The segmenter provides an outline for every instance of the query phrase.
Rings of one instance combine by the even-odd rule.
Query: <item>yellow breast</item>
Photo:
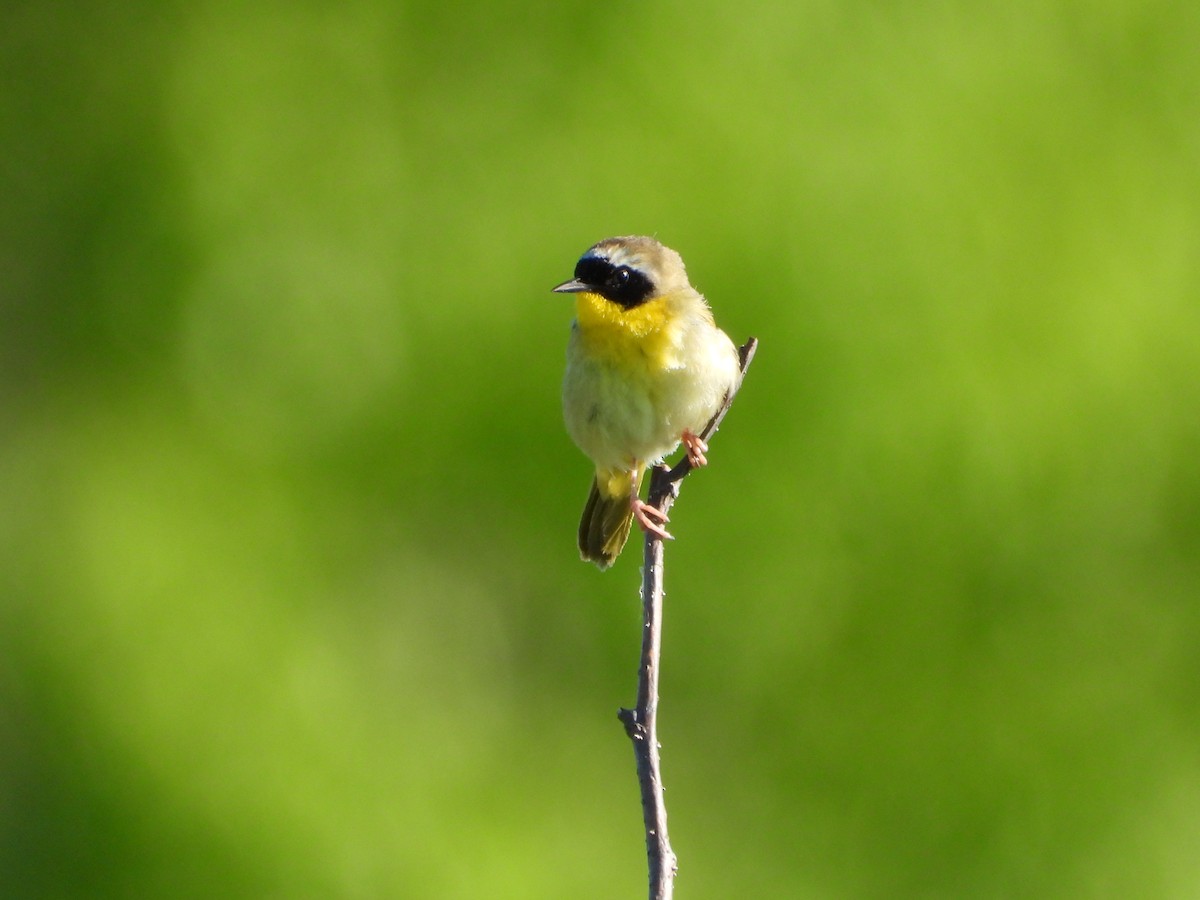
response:
[[[576,295],[576,310],[580,339],[584,350],[591,358],[623,371],[653,370],[675,366],[673,341],[667,319],[667,297],[659,297],[628,310],[594,293],[581,292]]]

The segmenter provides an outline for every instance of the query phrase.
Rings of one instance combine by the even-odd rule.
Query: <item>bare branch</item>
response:
[[[669,840],[656,725],[663,608],[663,543],[658,535],[648,531],[645,535],[642,589],[643,631],[636,708],[619,710],[618,716],[633,744],[641,793],[648,859],[650,900],[671,900],[678,861]],[[686,454],[674,468],[657,467],[652,469],[647,502],[666,513],[677,499],[681,482],[693,469]],[[758,340],[751,338],[739,350],[740,376],[721,407],[699,436],[706,441],[715,433],[730,407],[756,351]]]

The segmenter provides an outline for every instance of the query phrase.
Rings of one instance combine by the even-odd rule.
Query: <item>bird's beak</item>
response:
[[[596,292],[595,286],[588,284],[577,279],[572,279],[553,288],[553,292],[564,293]]]

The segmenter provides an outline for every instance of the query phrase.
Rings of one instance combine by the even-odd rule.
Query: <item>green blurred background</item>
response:
[[[148,3],[8,3],[0,25],[0,889],[11,897],[619,898],[644,895],[644,852],[632,754],[614,712],[633,699],[639,636],[636,551],[605,575],[579,562],[572,542],[590,471],[562,430],[557,398],[571,303],[549,292],[589,244],[612,233],[653,233],[681,252],[733,338],[763,341],[743,393],[672,517],[661,726],[680,898],[1200,897],[1200,15],[1193,0],[566,4]]]

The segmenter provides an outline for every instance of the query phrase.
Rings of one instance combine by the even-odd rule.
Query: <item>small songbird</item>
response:
[[[576,318],[571,328],[563,390],[564,417],[568,434],[595,465],[595,476],[579,527],[578,542],[582,558],[608,569],[625,545],[633,519],[644,529],[670,539],[663,526],[667,516],[639,499],[639,487],[643,472],[683,443],[693,466],[705,466],[707,447],[698,436],[734,387],[739,373],[739,356],[731,339],[717,327],[705,298],[690,285],[681,256],[651,237],[630,236],[605,239],[588,249],[577,263],[573,278],[552,290],[576,296]]]

